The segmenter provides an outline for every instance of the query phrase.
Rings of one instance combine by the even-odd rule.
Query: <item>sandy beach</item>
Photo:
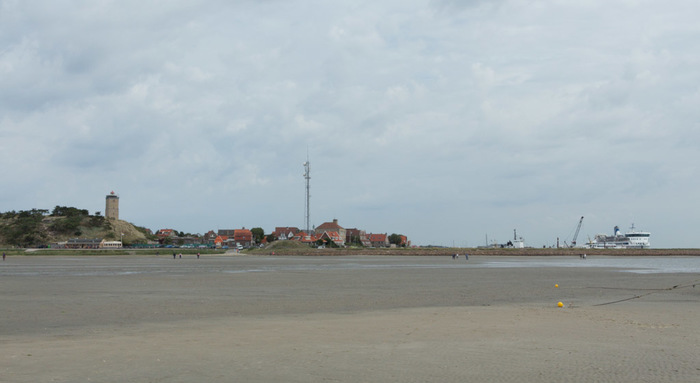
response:
[[[447,257],[276,257],[220,256],[174,259],[170,256],[76,257],[10,256],[0,267],[0,382],[273,382],[370,382],[483,381],[506,382],[695,382],[700,380],[700,274],[696,272],[628,272],[639,260],[631,256],[628,267],[590,267],[604,258],[542,257],[470,257],[469,261]]]

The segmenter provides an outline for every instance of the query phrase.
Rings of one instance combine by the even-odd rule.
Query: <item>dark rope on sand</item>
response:
[[[610,302],[592,305],[594,306],[601,306],[613,304],[627,301],[640,298],[656,293],[664,291],[668,291],[685,288],[691,287],[695,288],[697,282],[700,282],[700,279],[699,279],[685,285],[679,284],[668,288],[656,289],[645,289],[648,290],[654,290],[645,294],[638,295],[631,297]],[[617,289],[615,288],[608,288],[611,289]]]

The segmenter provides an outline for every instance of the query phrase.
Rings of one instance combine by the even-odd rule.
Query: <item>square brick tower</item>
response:
[[[113,191],[108,195],[106,196],[106,200],[105,217],[108,219],[112,219],[119,220],[119,196]]]

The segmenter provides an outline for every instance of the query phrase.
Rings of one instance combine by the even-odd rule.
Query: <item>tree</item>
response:
[[[403,239],[401,235],[399,234],[394,233],[390,235],[388,239],[389,239],[390,244],[393,244],[397,246],[405,246],[404,242],[403,244]]]
[[[253,228],[250,230],[252,234],[254,242],[256,243],[260,243],[262,241],[265,236],[264,231],[262,228],[256,227],[257,228]]]
[[[74,207],[57,206],[56,205],[50,216],[63,216],[67,217],[78,216],[88,216],[89,214],[88,210],[84,209],[79,209]]]
[[[9,224],[4,226],[0,231],[6,243],[13,244],[22,247],[27,247],[39,244],[44,239],[42,234],[39,229],[41,221],[47,210],[33,209],[30,211],[20,211],[14,216],[14,220]]]
[[[358,246],[362,246],[362,242],[361,241],[360,236],[356,235],[352,235],[350,239],[350,240],[349,244]]]

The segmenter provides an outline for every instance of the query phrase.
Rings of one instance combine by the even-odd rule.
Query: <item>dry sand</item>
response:
[[[11,257],[0,265],[0,382],[330,382],[427,382],[487,381],[504,382],[700,382],[700,274],[637,274],[592,267],[485,268],[479,266],[494,259],[490,257],[471,257],[468,263],[445,257],[213,257],[173,259],[169,257]],[[561,300],[565,308],[555,306]]]

